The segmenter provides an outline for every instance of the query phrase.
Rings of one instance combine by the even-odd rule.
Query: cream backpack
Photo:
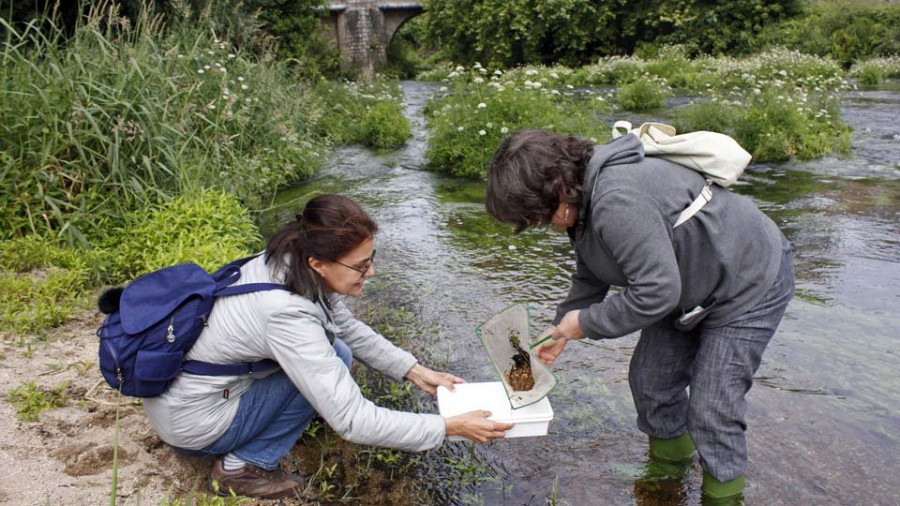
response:
[[[735,182],[753,157],[732,138],[724,134],[707,131],[699,131],[677,135],[674,127],[660,123],[643,123],[639,128],[633,129],[631,123],[626,121],[616,121],[612,129],[612,137],[617,138],[630,133],[635,135],[641,141],[646,155],[660,157],[699,172],[706,178],[707,185],[689,207],[683,211],[674,225],[675,228],[687,221],[712,199],[712,183],[727,187]]]

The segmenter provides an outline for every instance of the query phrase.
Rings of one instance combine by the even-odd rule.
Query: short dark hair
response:
[[[571,136],[536,130],[524,130],[516,133],[504,140],[494,154],[490,164],[485,201],[487,212],[497,220],[514,225],[517,233],[530,226],[549,223],[560,202],[559,191],[564,191],[566,201],[573,204],[580,204],[585,168],[592,154],[595,142]]]
[[[317,302],[322,301],[326,303],[324,279],[308,265],[310,257],[328,261],[336,261],[354,249],[367,239],[373,238],[379,227],[360,206],[349,198],[340,195],[324,194],[315,197],[308,202],[296,220],[283,226],[269,241],[266,249],[265,260],[274,271],[285,271],[284,284],[288,290]]]

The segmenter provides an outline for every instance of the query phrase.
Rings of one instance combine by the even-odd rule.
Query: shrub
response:
[[[315,86],[315,93],[323,99],[328,113],[316,125],[317,133],[335,144],[354,144],[358,143],[377,148],[393,148],[401,146],[412,135],[408,120],[403,114],[403,106],[396,87],[386,82],[360,83],[336,83],[322,81]]]
[[[75,311],[84,305],[83,298],[92,281],[96,281],[97,273],[90,267],[95,264],[96,254],[82,252],[48,239],[35,236],[0,242],[0,329],[16,332],[29,332],[58,325],[68,320]]]
[[[547,89],[539,78],[538,71],[532,69],[533,74],[523,76],[524,82],[520,84],[511,77],[501,84],[499,76],[492,76],[493,80],[486,81],[478,70],[470,74],[458,74],[452,83],[453,89],[446,89],[430,101],[426,109],[426,115],[432,132],[427,153],[427,167],[462,177],[477,178],[485,175],[492,154],[504,137],[515,131],[530,128],[542,129],[603,140],[609,135],[599,115],[611,112],[609,104],[602,95],[590,93],[581,95],[572,93],[567,89]]]
[[[143,273],[184,262],[194,262],[210,271],[216,269],[228,262],[250,253],[255,248],[261,248],[261,240],[256,226],[237,198],[224,192],[212,190],[199,190],[195,193],[184,195],[171,201],[150,207],[146,211],[130,213],[125,220],[125,225],[109,237],[108,244],[112,266],[111,277],[116,280],[128,280]]]
[[[635,111],[644,111],[662,108],[666,105],[666,99],[671,92],[664,79],[652,78],[647,74],[641,78],[630,83],[620,88],[617,94],[617,101],[620,107],[626,110]]]
[[[403,145],[412,135],[409,123],[403,113],[403,108],[400,103],[393,101],[381,101],[369,107],[359,123],[360,139],[363,144],[381,149],[397,148]]]
[[[691,104],[676,111],[675,117],[676,121],[675,125],[678,132],[683,133],[702,130],[724,133],[730,132],[738,115],[738,111],[735,106],[715,101],[703,101],[698,103]]]

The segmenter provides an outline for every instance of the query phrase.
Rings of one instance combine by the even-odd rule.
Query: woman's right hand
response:
[[[479,443],[483,443],[491,440],[505,437],[505,432],[513,427],[515,424],[497,422],[487,419],[491,416],[491,412],[484,410],[478,410],[446,418],[446,436],[461,436]]]

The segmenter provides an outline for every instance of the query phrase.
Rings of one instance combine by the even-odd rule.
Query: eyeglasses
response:
[[[366,274],[372,267],[376,251],[374,248],[370,257],[366,262],[361,265],[357,267],[345,264],[339,261],[335,260],[334,262],[340,265],[355,271],[359,273],[361,276],[365,276]]]

